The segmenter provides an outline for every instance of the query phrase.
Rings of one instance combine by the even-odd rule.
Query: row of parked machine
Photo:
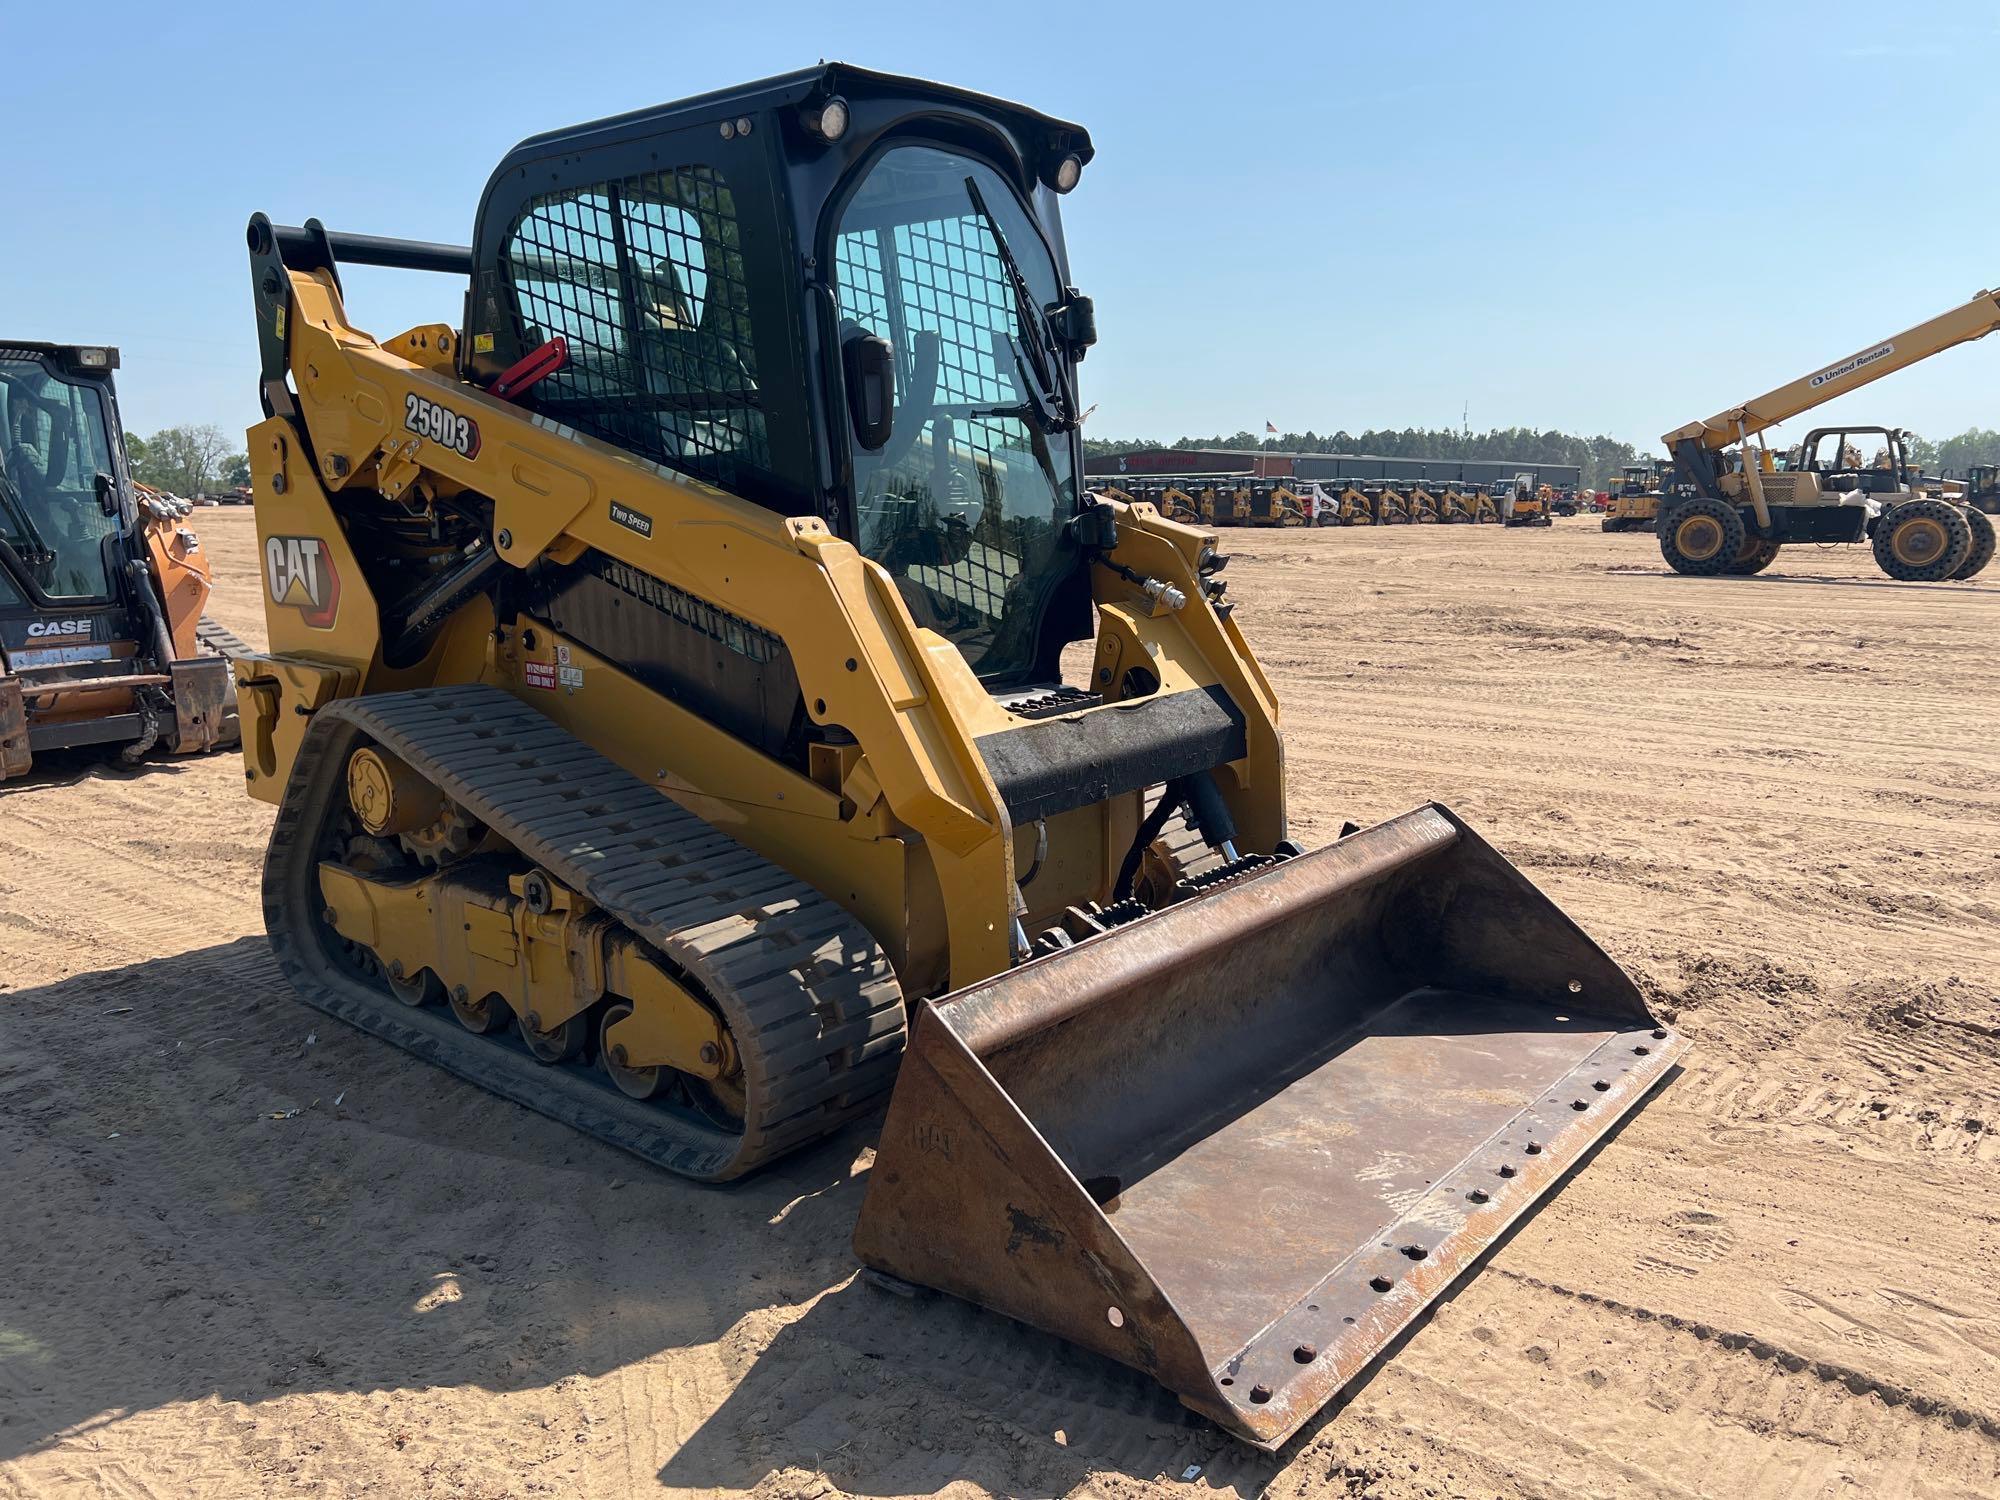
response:
[[[1148,502],[1171,519],[1208,526],[1357,526],[1411,524],[1470,524],[1549,526],[1555,514],[1574,513],[1577,500],[1550,486],[1534,484],[1531,474],[1494,484],[1437,484],[1352,480],[1324,482],[1294,478],[1261,478],[1244,475],[1122,475],[1093,487],[1125,499]]]

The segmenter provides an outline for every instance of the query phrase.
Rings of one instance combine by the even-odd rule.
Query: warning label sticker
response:
[[[557,687],[557,669],[554,664],[530,661],[524,664],[523,669],[524,680],[528,686],[551,690]]]

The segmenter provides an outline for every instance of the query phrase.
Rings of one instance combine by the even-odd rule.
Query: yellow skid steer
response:
[[[1446,808],[1428,805],[1309,853],[1290,839],[1277,700],[1224,593],[1209,481],[1183,524],[1142,499],[1085,487],[1077,374],[1095,318],[1071,279],[1058,211],[1093,156],[1083,128],[973,92],[832,64],[526,141],[499,164],[463,248],[250,220],[264,419],[249,433],[271,648],[236,660],[248,792],[277,806],[265,877],[265,918],[282,968],[305,1001],[496,1093],[692,1179],[734,1179],[887,1107],[854,1246],[879,1273],[956,1293],[1139,1368],[1246,1441],[1278,1445],[1351,1379],[1661,1080],[1682,1048],[1612,961]],[[442,273],[464,318],[376,339],[349,320],[339,270],[354,263]],[[1227,481],[1217,510],[1236,513],[1249,486]]]

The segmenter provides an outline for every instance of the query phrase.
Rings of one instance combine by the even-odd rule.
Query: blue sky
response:
[[[1606,431],[1639,443],[1902,329],[2000,280],[1992,147],[2000,138],[2000,7],[1991,4],[1153,5],[723,4],[348,4],[0,6],[9,143],[0,207],[0,335],[117,342],[128,427],[143,433],[183,420],[239,429],[258,414],[243,224],[252,210],[359,231],[463,242],[488,171],[520,136],[836,57],[1008,95],[1088,125],[1099,153],[1066,208],[1076,278],[1097,300],[1101,341],[1082,370],[1094,437],[1456,424],[1468,402],[1471,423]],[[2000,338],[1949,353],[1825,410],[1938,435],[1999,423]],[[377,335],[459,315],[457,288],[438,278],[356,270],[347,276],[350,315]]]

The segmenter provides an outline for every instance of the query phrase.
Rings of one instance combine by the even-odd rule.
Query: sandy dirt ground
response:
[[[234,758],[156,764],[139,774],[68,761],[0,797],[0,1496],[1036,1496],[2000,1496],[2000,707],[2000,585],[1904,586],[1880,578],[1863,549],[1800,549],[1759,580],[1698,581],[1664,574],[1649,536],[1606,536],[1582,518],[1538,534],[1458,527],[1238,535],[1230,592],[1284,699],[1296,834],[1311,844],[1432,797],[1450,804],[1548,890],[1697,1042],[1683,1072],[1347,1397],[1274,1458],[1232,1445],[1139,1377],[948,1299],[898,1300],[856,1280],[848,1245],[871,1140],[862,1128],[729,1192],[690,1187],[414,1062],[292,1000],[265,949],[256,883],[270,812],[243,795]],[[250,515],[197,516],[226,576],[214,613],[248,639],[263,638]]]

